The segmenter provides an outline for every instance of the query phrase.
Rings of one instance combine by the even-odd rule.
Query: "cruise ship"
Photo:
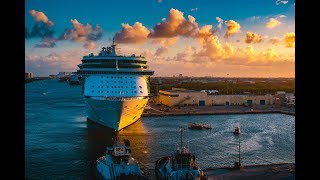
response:
[[[102,49],[98,55],[90,54],[82,58],[82,63],[78,65],[79,69],[77,71],[78,75],[81,75],[83,79],[82,86],[82,90],[87,107],[87,119],[118,131],[136,122],[141,116],[148,101],[150,88],[149,83],[150,76],[154,74],[154,71],[148,69],[147,60],[142,56],[137,56],[133,54],[130,56],[122,56],[116,54],[116,45],[114,41],[110,47],[102,47]]]

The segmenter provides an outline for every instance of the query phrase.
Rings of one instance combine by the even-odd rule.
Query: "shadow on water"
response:
[[[106,147],[114,145],[113,144],[114,140],[117,136],[118,133],[112,129],[100,125],[88,119],[87,118],[88,145],[88,149],[89,167],[88,165],[89,171],[88,170],[90,179],[98,179],[97,176],[95,169],[95,165],[96,159],[100,157],[105,155]]]
[[[140,120],[129,126],[120,131],[116,131],[110,128],[103,126],[92,121],[87,118],[88,141],[89,175],[90,179],[98,179],[97,176],[95,166],[96,159],[100,157],[105,155],[106,147],[112,146],[115,140],[122,141],[127,138],[130,142],[130,146],[132,150],[132,156],[137,160],[142,171],[145,176],[150,176],[148,164],[150,157],[150,144],[148,143],[151,139],[151,137],[147,135],[147,131]]]

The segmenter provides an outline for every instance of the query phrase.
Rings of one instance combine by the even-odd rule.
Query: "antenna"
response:
[[[181,150],[183,145],[182,138],[182,134],[184,129],[181,125],[179,128],[181,139]]]

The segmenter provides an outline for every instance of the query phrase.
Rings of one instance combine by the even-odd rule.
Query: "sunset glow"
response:
[[[145,56],[148,61],[149,68],[155,71],[155,76],[170,76],[182,74],[186,76],[241,77],[295,77],[295,12],[294,1],[256,1],[252,0],[244,1],[220,1],[170,0],[112,1],[94,0],[86,3],[72,0],[64,3],[58,1],[49,0],[45,1],[26,1],[25,12],[25,70],[33,72],[35,76],[47,76],[51,74],[56,74],[61,71],[76,71],[77,65],[81,63],[81,57],[92,52],[97,55],[103,46],[110,46],[113,38],[118,45],[118,54],[129,55],[133,54]]]

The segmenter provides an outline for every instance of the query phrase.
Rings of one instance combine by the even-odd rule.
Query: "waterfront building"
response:
[[[172,88],[172,90],[159,90],[159,103],[163,104],[170,107],[177,106],[219,106],[239,105],[268,105],[273,104],[273,97],[271,94],[263,95],[242,94],[232,95],[218,95],[206,92],[207,91],[197,91],[180,88]]]

